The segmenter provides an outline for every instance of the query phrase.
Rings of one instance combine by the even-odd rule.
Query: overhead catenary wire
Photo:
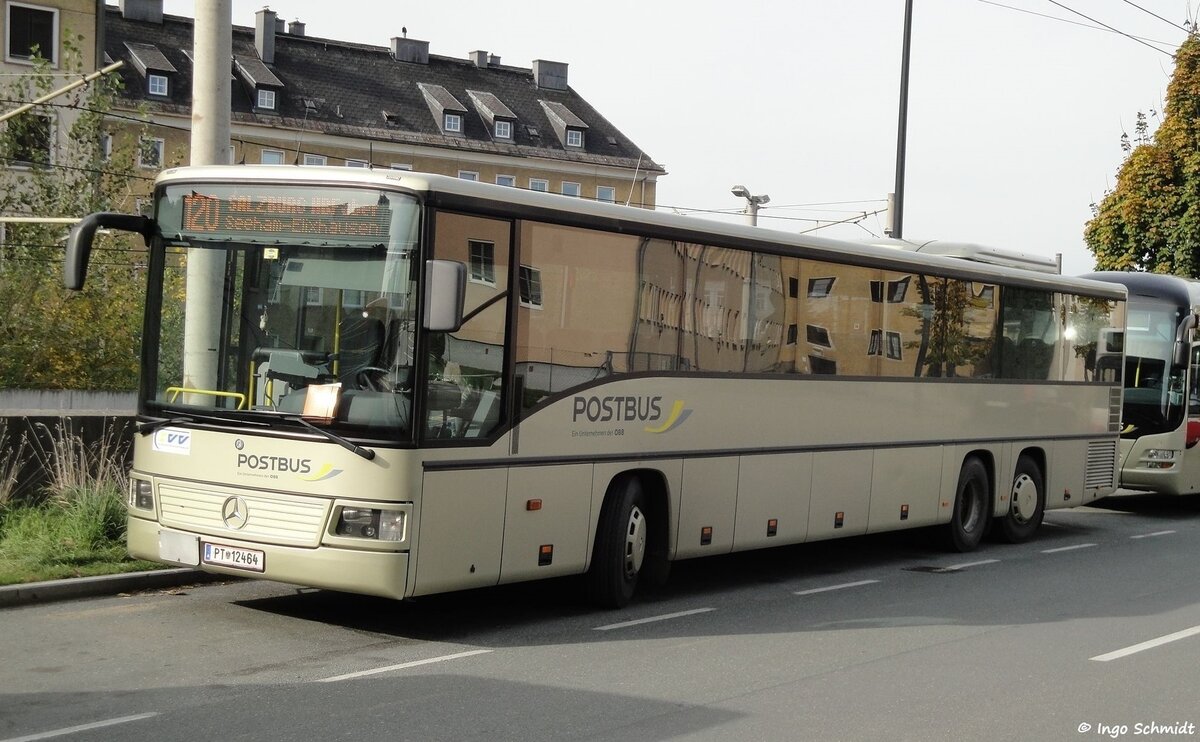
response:
[[[1191,33],[1192,31],[1149,10],[1129,0],[1122,0],[1127,4],[1152,16],[1186,33]]]
[[[1069,7],[1055,0],[1048,0],[1046,1],[1062,9],[1080,16],[1094,23],[1098,24],[1111,31],[1117,33],[1158,52],[1174,58],[1174,54],[1154,46],[1137,37],[1108,25]]]

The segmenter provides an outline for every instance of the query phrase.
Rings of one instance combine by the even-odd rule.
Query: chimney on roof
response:
[[[488,52],[486,51],[477,50],[470,52],[469,56],[471,60],[476,67],[485,68],[488,66]]]
[[[568,90],[567,75],[568,64],[564,63],[545,60],[534,60],[532,64],[532,71],[538,88],[557,90]]]
[[[290,22],[288,33],[295,36],[305,36],[306,25],[298,19],[297,19]]]
[[[422,64],[429,64],[429,42],[405,37],[392,37],[391,42],[391,49],[393,57],[398,61]]]
[[[277,34],[286,33],[286,24],[285,20],[277,16],[275,22],[275,33]]]
[[[499,66],[501,63],[501,56],[494,54],[488,54],[488,66]]]
[[[130,20],[143,21],[159,24],[163,23],[163,0],[120,0],[120,10],[123,18]]]
[[[266,64],[274,64],[276,21],[276,13],[265,7],[256,12],[255,41],[255,47],[262,62]]]

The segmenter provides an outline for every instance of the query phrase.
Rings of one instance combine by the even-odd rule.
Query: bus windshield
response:
[[[1133,438],[1175,430],[1182,424],[1185,413],[1184,387],[1185,369],[1173,365],[1172,359],[1177,327],[1182,315],[1178,307],[1169,302],[1130,295],[1127,318],[1122,438]]]
[[[416,255],[420,208],[414,197],[377,189],[206,183],[168,186],[158,194],[156,214],[165,252],[159,295],[151,297],[151,339],[157,330],[158,342],[149,349],[153,381],[142,385],[146,405],[165,414],[219,412],[225,420],[244,415],[304,416],[351,435],[391,438],[410,435],[411,379],[417,283]]]

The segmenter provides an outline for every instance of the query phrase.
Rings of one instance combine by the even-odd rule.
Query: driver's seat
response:
[[[380,365],[380,357],[385,338],[385,328],[382,320],[354,315],[343,319],[340,328],[338,358],[338,376],[341,381],[352,385],[358,372],[367,367],[376,367]]]

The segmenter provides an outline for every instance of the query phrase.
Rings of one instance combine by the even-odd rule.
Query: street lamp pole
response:
[[[897,150],[894,194],[891,213],[891,229],[889,236],[896,239],[903,238],[903,219],[906,141],[909,67],[911,34],[912,0],[906,0],[903,35],[898,127],[897,134]]]
[[[763,205],[769,203],[770,198],[767,194],[757,195],[752,195],[746,187],[742,185],[736,185],[731,189],[731,193],[736,196],[746,199],[747,203],[746,212],[750,226],[757,226],[757,216],[759,208]]]

